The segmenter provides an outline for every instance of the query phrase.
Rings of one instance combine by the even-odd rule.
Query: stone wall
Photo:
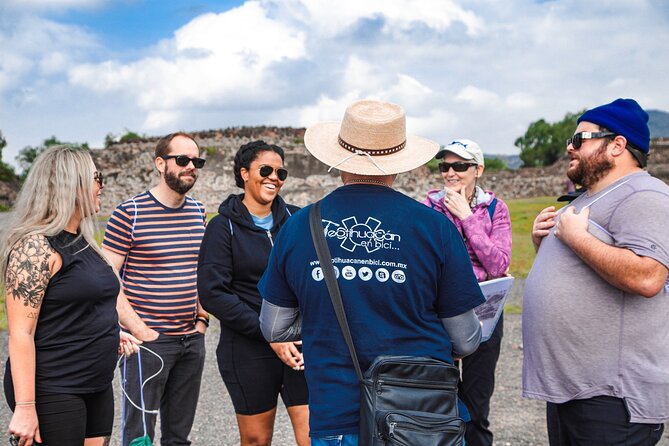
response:
[[[302,206],[321,198],[341,184],[337,173],[327,174],[328,167],[308,154],[303,144],[304,129],[268,127],[254,127],[194,133],[203,151],[201,155],[207,159],[207,164],[201,171],[197,182],[190,194],[203,202],[209,212],[214,212],[220,203],[231,193],[241,193],[241,189],[235,186],[233,170],[234,155],[241,144],[257,139],[262,139],[269,143],[281,146],[285,151],[285,165],[289,172],[289,177],[282,189],[281,194],[286,201]],[[115,144],[106,149],[93,149],[92,154],[97,166],[105,175],[106,183],[103,195],[102,213],[107,214],[120,202],[155,185],[159,178],[153,163],[153,152],[157,139],[148,139],[131,143]],[[429,186],[438,187],[438,179],[423,166],[399,177],[396,184],[398,189],[415,198],[422,197]]]
[[[328,174],[326,166],[308,154],[303,144],[304,129],[269,127],[243,127],[194,133],[200,144],[207,162],[191,195],[204,202],[209,212],[215,212],[218,206],[229,194],[242,192],[235,185],[232,169],[234,155],[240,145],[255,139],[261,139],[284,148],[286,152],[285,164],[290,173],[281,193],[286,201],[303,206],[320,198],[341,184],[337,173]],[[118,203],[155,185],[159,178],[153,164],[153,152],[157,139],[151,138],[130,143],[115,144],[106,149],[93,149],[91,153],[98,167],[107,178],[103,196],[102,214],[109,214]],[[558,196],[566,192],[566,170],[568,162],[566,156],[547,168],[533,168],[485,172],[479,183],[484,187],[493,191],[503,199],[524,198],[542,196]],[[399,176],[395,186],[405,194],[417,199],[423,199],[428,189],[442,187],[441,175],[430,172],[425,166]],[[665,181],[669,182],[669,138],[652,140],[649,171]],[[0,183],[0,203],[13,204],[18,186]]]

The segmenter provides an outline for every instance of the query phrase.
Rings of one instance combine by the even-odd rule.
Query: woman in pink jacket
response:
[[[462,139],[454,141],[438,152],[436,158],[441,160],[439,168],[445,184],[443,189],[431,190],[422,202],[448,217],[457,227],[463,238],[471,259],[476,277],[480,282],[504,276],[508,271],[511,253],[512,236],[509,212],[505,203],[491,192],[483,190],[477,183],[484,169],[484,157],[479,145],[470,140]],[[481,344],[476,352],[462,360],[462,378],[459,389],[459,395],[470,411],[471,421],[467,423],[466,442],[468,446],[493,445],[493,435],[489,428],[490,400],[493,394],[496,363],[499,357],[503,327],[503,315],[489,340]]]

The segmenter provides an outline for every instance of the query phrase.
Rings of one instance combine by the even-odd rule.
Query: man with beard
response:
[[[206,161],[199,157],[199,146],[189,134],[178,132],[165,136],[156,144],[154,163],[161,178],[157,186],[126,201],[117,207],[108,221],[103,242],[103,251],[120,273],[123,285],[117,304],[119,315],[127,330],[144,342],[143,346],[152,351],[130,357],[122,368],[126,379],[125,387],[130,401],[124,400],[125,425],[123,445],[147,434],[153,441],[158,408],[161,416],[161,444],[189,445],[188,438],[194,419],[205,355],[204,334],[208,325],[208,316],[198,301],[196,274],[200,244],[205,231],[206,215],[203,204],[186,195],[196,182],[199,170]],[[140,373],[145,380],[157,373],[144,387],[143,401],[140,394]],[[145,406],[145,414],[132,405]]]
[[[669,216],[669,187],[643,170],[649,150],[648,115],[633,99],[617,99],[611,103],[588,110],[579,119],[575,134],[566,143],[570,161],[567,174],[572,181],[585,187],[587,191],[557,213],[553,207],[545,208],[534,221],[532,234],[537,256],[525,284],[522,327],[524,347],[523,392],[524,397],[547,401],[549,441],[551,445],[652,445],[659,441],[669,416],[669,302],[666,285],[669,265],[669,232],[665,229]]]

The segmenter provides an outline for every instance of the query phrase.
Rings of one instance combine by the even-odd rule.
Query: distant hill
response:
[[[522,160],[520,159],[519,155],[511,155],[493,154],[489,154],[491,155],[486,154],[485,157],[487,158],[500,159],[505,163],[508,168],[512,169],[516,169],[520,168],[522,164]]]
[[[648,110],[649,118],[649,126],[650,130],[651,138],[669,137],[669,113],[664,111],[656,110]]]

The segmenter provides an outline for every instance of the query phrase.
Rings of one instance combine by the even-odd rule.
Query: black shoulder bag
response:
[[[363,376],[350,332],[329,250],[323,231],[319,201],[313,205],[310,211],[310,228],[313,241],[337,318],[350,353],[361,387],[359,442],[360,446],[401,445],[439,446],[462,445],[464,439],[465,423],[458,415],[457,396],[458,369],[451,364],[431,358],[407,356],[377,356]]]

